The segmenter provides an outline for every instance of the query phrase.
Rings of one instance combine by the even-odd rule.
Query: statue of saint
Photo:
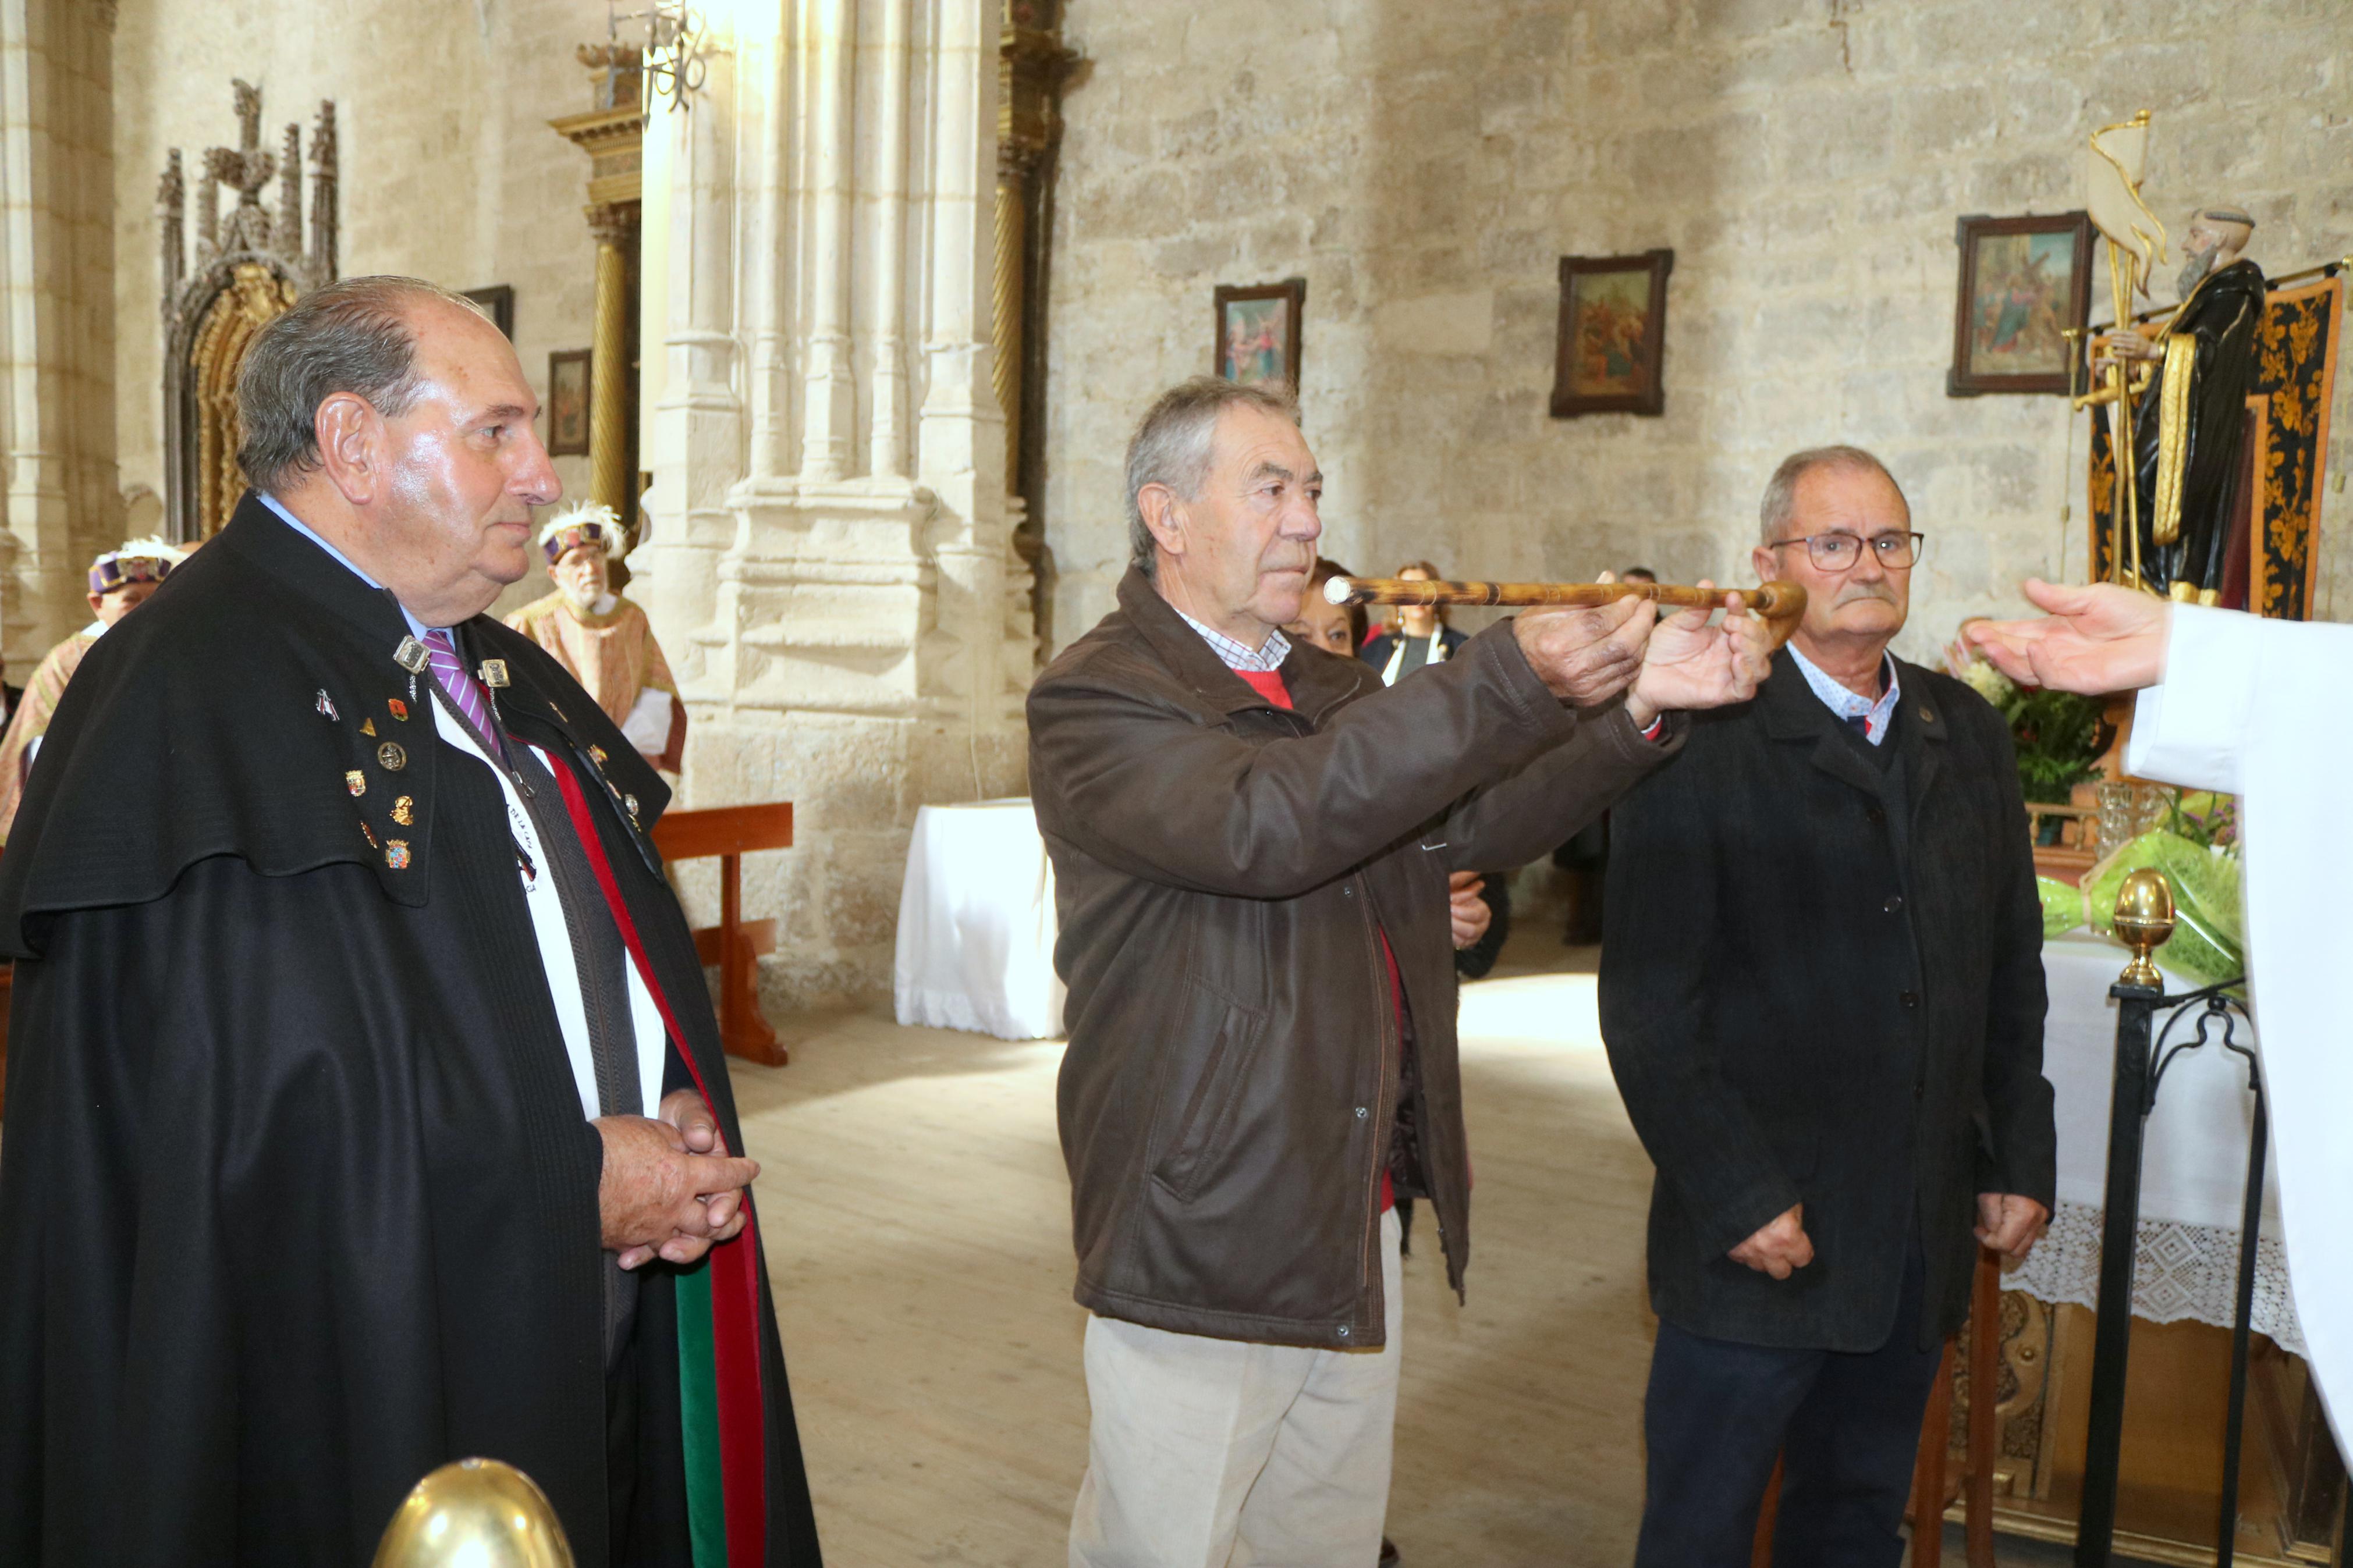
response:
[[[675,773],[680,769],[688,715],[644,609],[610,590],[609,571],[629,549],[611,507],[586,501],[560,512],[543,527],[540,539],[556,590],[507,616],[507,625],[529,637],[561,661],[649,763]]]
[[[2245,428],[2245,400],[2254,382],[2256,333],[2265,304],[2265,279],[2258,265],[2242,256],[2255,224],[2239,208],[2211,205],[2196,212],[2181,242],[2184,262],[2179,277],[2181,304],[2171,317],[2143,332],[2128,329],[2105,336],[2095,344],[2093,368],[2142,366],[2145,377],[2137,382],[2130,475],[2137,499],[2139,570],[2143,586],[2179,600],[2214,604],[2222,585]],[[2129,572],[2130,546],[2119,540],[2116,544]]]

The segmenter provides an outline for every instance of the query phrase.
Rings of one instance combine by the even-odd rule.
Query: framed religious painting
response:
[[[1962,216],[1956,226],[1959,262],[1953,359],[1947,380],[1948,396],[2014,393],[2068,395],[2074,365],[2080,361],[2090,300],[2094,231],[2087,213],[2077,211],[2044,216]]]
[[[550,353],[547,404],[548,418],[547,450],[551,456],[586,456],[590,449],[590,395],[593,350],[558,351]]]
[[[1563,257],[1559,262],[1560,306],[1551,414],[1556,419],[1613,412],[1654,416],[1663,414],[1663,344],[1667,280],[1674,261],[1672,249],[1661,248],[1636,255],[1611,257]]]
[[[1303,277],[1274,283],[1247,287],[1219,286],[1215,290],[1216,335],[1213,360],[1219,377],[1245,384],[1281,387],[1295,395],[1299,385],[1302,318],[1306,283]]]
[[[512,342],[514,333],[514,289],[507,285],[495,285],[463,291],[463,296],[482,308],[503,335]]]

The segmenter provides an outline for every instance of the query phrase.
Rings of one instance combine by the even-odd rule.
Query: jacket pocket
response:
[[[1206,1024],[1215,1019],[1215,1034],[1153,1172],[1155,1180],[1182,1201],[1191,1201],[1227,1139],[1264,1031],[1264,1015],[1205,993],[1197,993],[1195,1000]]]

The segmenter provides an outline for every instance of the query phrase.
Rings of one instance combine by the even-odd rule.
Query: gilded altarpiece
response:
[[[299,124],[285,125],[279,153],[260,146],[261,94],[240,80],[233,86],[240,134],[238,147],[206,150],[191,216],[188,182],[179,150],[172,151],[158,189],[161,300],[165,327],[164,397],[167,531],[177,542],[201,542],[225,523],[245,487],[237,455],[242,435],[236,406],[236,381],[255,333],[307,291],[337,276],[337,148],[334,104],[321,102],[309,153],[311,195],[306,235],[302,134]],[[223,215],[222,192],[232,193],[236,204]],[[262,195],[275,181],[275,203],[266,205]],[[192,215],[195,230],[192,257],[187,232]]]

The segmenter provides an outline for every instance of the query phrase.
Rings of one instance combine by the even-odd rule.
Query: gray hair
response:
[[[343,279],[308,293],[254,335],[236,385],[241,433],[238,461],[250,486],[269,492],[320,465],[314,417],[324,400],[341,392],[359,396],[386,417],[398,417],[410,410],[423,384],[417,370],[412,310],[425,301],[442,301],[482,315],[476,302],[420,279],[385,275]]]
[[[1299,424],[1298,405],[1285,391],[1205,375],[1189,379],[1161,394],[1145,415],[1128,446],[1125,467],[1127,513],[1131,540],[1131,564],[1151,578],[1155,571],[1155,542],[1143,516],[1139,492],[1148,485],[1162,484],[1187,501],[1198,498],[1209,472],[1217,422],[1229,408],[1248,406]]]
[[[2209,206],[2198,210],[2193,216],[2228,223],[2245,227],[2251,231],[2256,226],[2255,220],[2246,212],[2238,208],[2224,206]]]
[[[1831,445],[1798,451],[1782,459],[1767,484],[1760,508],[1760,544],[1770,546],[1779,542],[1779,535],[1789,521],[1795,509],[1795,494],[1800,480],[1814,471],[1859,471],[1877,474],[1894,489],[1908,512],[1908,502],[1899,483],[1880,459],[1867,450],[1849,445]]]

